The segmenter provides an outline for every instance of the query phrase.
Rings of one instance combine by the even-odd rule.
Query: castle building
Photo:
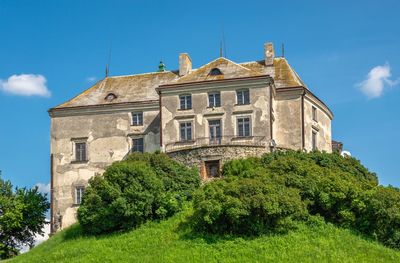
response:
[[[146,152],[162,151],[179,161],[199,168],[200,176],[205,180],[218,176],[221,165],[227,160],[248,156],[257,156],[276,149],[313,150],[332,152],[331,135],[331,123],[333,115],[329,108],[309,90],[284,57],[275,57],[272,43],[265,43],[264,48],[264,60],[236,64],[222,56],[196,69],[192,69],[192,62],[188,54],[182,53],[179,57],[179,69],[175,71],[166,71],[162,63],[158,72],[133,75],[107,77],[72,99],[49,110],[51,121],[51,211],[52,233],[76,222],[76,213],[89,179],[96,174],[101,174],[108,165],[115,161],[124,159],[131,151]]]

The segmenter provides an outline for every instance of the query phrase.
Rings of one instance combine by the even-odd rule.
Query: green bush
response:
[[[194,223],[205,231],[214,232],[228,232],[242,234],[259,234],[269,231],[281,231],[290,228],[291,224],[282,223],[300,219],[320,217],[327,221],[343,227],[349,228],[376,239],[390,247],[400,248],[400,190],[396,188],[379,186],[376,174],[372,173],[354,158],[344,158],[335,153],[331,154],[320,152],[313,152],[309,153],[289,151],[266,154],[259,158],[250,158],[230,161],[224,165],[222,174],[224,178],[217,182],[213,182],[201,188],[195,197],[195,212]]]
[[[284,232],[293,227],[293,220],[306,216],[306,207],[301,198],[297,189],[290,188],[267,181],[249,178],[235,180],[220,180],[214,181],[204,186],[201,190],[197,192],[194,198],[194,213],[193,218],[195,226],[198,230],[214,233],[229,233],[251,235],[258,235],[272,231],[275,232]]]
[[[165,154],[135,154],[130,155],[126,161],[116,162],[107,168],[102,176],[98,175],[94,177],[90,180],[78,212],[78,219],[84,231],[90,234],[97,234],[129,229],[137,226],[148,220],[153,220],[165,218],[174,214],[181,209],[183,201],[189,199],[193,191],[199,186],[200,180],[197,171],[193,169],[189,169],[171,160]],[[186,176],[185,180],[181,179]]]

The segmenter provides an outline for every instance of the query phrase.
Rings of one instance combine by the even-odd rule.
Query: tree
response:
[[[46,213],[50,206],[50,205],[45,194],[41,194],[36,187],[32,189],[22,188],[15,188],[13,191],[13,187],[10,181],[5,181],[0,178],[0,259],[9,258],[18,254],[20,247],[26,245],[32,247],[34,244],[34,236],[37,234],[43,235],[44,233],[42,229],[46,223],[45,218]]]

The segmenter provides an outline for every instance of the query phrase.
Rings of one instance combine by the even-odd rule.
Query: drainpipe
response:
[[[304,152],[305,146],[305,126],[304,109],[304,97],[306,93],[305,88],[301,96],[301,114],[302,130],[302,135],[301,133],[302,139],[302,149]]]
[[[163,141],[162,124],[162,107],[161,96],[161,92],[162,91],[158,90],[159,100],[159,106],[160,122],[160,129],[159,127],[160,135],[160,149],[163,150],[162,148],[163,146]]]
[[[55,232],[54,229],[54,216],[53,212],[54,208],[54,194],[53,171],[53,162],[54,156],[52,153],[50,156],[50,195],[50,234],[52,234]]]

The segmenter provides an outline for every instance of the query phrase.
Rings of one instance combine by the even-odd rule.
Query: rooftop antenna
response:
[[[284,50],[284,43],[282,43],[281,49],[282,57],[285,57]]]
[[[224,55],[225,59],[227,57],[226,46],[226,42],[224,30],[224,26],[222,24],[222,39],[224,51]]]
[[[220,53],[219,56],[222,57],[223,57],[223,53],[222,49],[223,51],[222,46],[223,44],[221,40],[220,43],[220,51],[219,49]]]
[[[106,65],[106,72],[105,70],[106,76],[105,75],[106,79],[109,75],[109,69],[111,61],[112,48],[112,44],[110,44],[109,54],[108,59],[108,63]]]

